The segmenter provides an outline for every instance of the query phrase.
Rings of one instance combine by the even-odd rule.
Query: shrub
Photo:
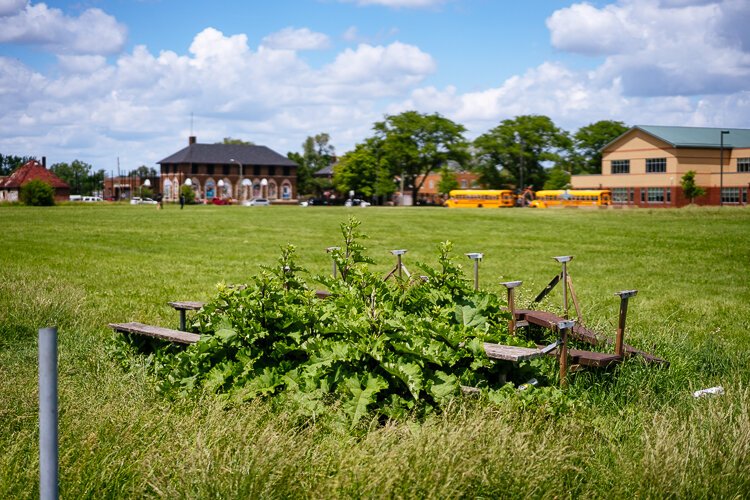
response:
[[[21,187],[20,192],[20,199],[25,205],[34,206],[51,206],[55,205],[54,197],[55,193],[54,188],[49,184],[38,179],[33,179]]]
[[[180,189],[180,193],[185,199],[185,204],[192,204],[195,200],[195,192],[191,186],[182,185]]]

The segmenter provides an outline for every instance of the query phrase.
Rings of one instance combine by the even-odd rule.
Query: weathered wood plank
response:
[[[110,323],[108,326],[117,332],[135,334],[148,336],[172,342],[186,344],[192,344],[198,342],[200,335],[192,333],[149,325],[137,322],[130,322],[126,323]]]
[[[518,362],[524,361],[545,355],[539,349],[514,346],[510,346],[488,343],[484,343],[484,348],[487,355],[490,359]]]

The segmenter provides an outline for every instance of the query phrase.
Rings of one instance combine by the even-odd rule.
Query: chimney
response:
[[[42,165],[46,170],[46,156],[42,156]]]
[[[189,145],[193,145],[196,144],[196,140],[197,140],[196,136],[192,135],[190,136],[189,137]]]

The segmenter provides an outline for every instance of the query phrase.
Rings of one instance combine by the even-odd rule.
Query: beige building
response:
[[[706,194],[693,200],[700,205],[747,205],[750,186],[750,129],[654,126],[635,126],[602,148],[602,175],[574,175],[570,181],[574,189],[611,189],[614,204],[631,205],[649,207],[668,207],[683,206],[691,202],[684,195],[681,186],[681,180],[685,172],[696,171],[696,184],[706,189]]]

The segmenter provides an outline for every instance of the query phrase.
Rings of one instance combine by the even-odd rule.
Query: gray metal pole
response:
[[[56,500],[58,496],[58,399],[57,388],[58,384],[57,369],[57,327],[39,329],[39,404],[40,496],[40,500]]]

